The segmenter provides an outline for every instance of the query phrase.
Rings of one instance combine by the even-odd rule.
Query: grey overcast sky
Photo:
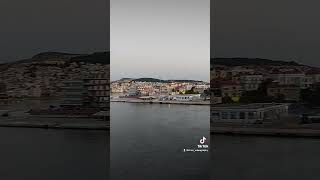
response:
[[[319,9],[320,5],[320,1],[314,0],[259,0],[213,0],[211,6],[212,15],[211,18],[212,27],[211,44],[211,57],[252,57],[267,58],[283,60],[295,60],[301,63],[320,66],[320,55],[319,51],[320,43],[320,20],[319,22],[320,13]]]
[[[192,79],[208,81],[209,77],[210,41],[210,0],[115,0],[111,0],[111,42],[111,79],[116,80],[125,77],[139,78],[140,77],[151,77],[165,79]]]
[[[0,20],[1,24],[0,33],[0,62],[20,59],[21,58],[27,58],[40,52],[51,51],[60,51],[74,53],[85,53],[97,51],[104,51],[109,49],[109,0],[22,0],[0,0]]]

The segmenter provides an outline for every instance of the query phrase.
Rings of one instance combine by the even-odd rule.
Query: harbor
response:
[[[0,127],[30,128],[57,129],[61,129],[96,130],[109,131],[110,127],[109,112],[105,111],[96,110],[93,108],[88,108],[68,109],[59,107],[60,101],[58,100],[47,100],[42,99],[38,100],[26,100],[19,103],[13,103],[6,105],[1,106],[0,113]]]
[[[132,103],[141,103],[158,104],[168,104],[185,105],[205,105],[209,106],[210,105],[210,101],[169,101],[151,100],[145,100],[130,98],[120,98],[118,99],[111,99],[111,102],[115,102]]]
[[[286,127],[281,128],[269,127],[271,128],[263,127],[244,127],[224,126],[216,126],[213,124],[210,129],[211,133],[211,134],[236,135],[242,135],[249,136],[247,135],[258,136],[265,136],[286,137],[303,137],[320,138],[320,129],[314,129],[301,127],[299,128],[284,128]]]
[[[306,109],[302,111],[297,108],[294,109],[290,104],[282,103],[251,103],[253,104],[221,105],[217,105],[211,106],[211,113],[210,134],[237,135],[269,136],[286,137],[309,137],[320,138],[320,127],[319,120],[320,116],[316,113],[318,109]]]
[[[0,120],[0,127],[11,127],[32,128],[57,129],[69,129],[96,130],[100,130],[109,131],[110,129],[110,121],[106,121],[97,119],[85,118],[71,118],[73,117],[67,118],[53,118],[31,117],[16,117],[12,118],[8,117],[1,117]]]

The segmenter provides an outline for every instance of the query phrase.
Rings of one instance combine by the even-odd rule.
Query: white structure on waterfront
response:
[[[230,123],[247,123],[268,122],[272,122],[279,121],[281,116],[289,114],[288,113],[288,105],[286,104],[264,103],[252,103],[254,104],[238,105],[231,105],[211,106],[211,121],[213,122]]]
[[[172,98],[175,100],[180,101],[192,101],[199,100],[201,95],[199,94],[189,94],[187,95],[176,95]]]
[[[178,94],[178,95],[162,96],[159,97],[159,100],[162,101],[196,101],[201,99],[201,94]]]

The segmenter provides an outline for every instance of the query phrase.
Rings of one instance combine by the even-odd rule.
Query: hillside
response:
[[[136,79],[133,79],[133,81],[140,82],[161,82],[165,83],[176,82],[186,83],[191,82],[201,82],[203,81],[189,80],[164,80],[153,78],[140,78]]]
[[[215,64],[216,65],[235,66],[266,66],[264,65],[271,66],[304,66],[300,64],[293,61],[283,61],[266,59],[254,58],[211,58],[211,63]]]
[[[51,60],[58,61],[62,61],[67,63],[78,62],[82,62],[96,64],[94,63],[106,64],[110,64],[110,52],[97,52],[90,54],[75,54],[56,52],[43,52],[45,53],[40,53],[28,59],[19,60],[17,61],[8,63],[0,64],[0,66],[9,65],[14,65],[24,63],[39,63],[47,61],[53,61]]]
[[[70,60],[70,62],[82,62],[93,63],[110,64],[110,52],[98,52],[88,55],[73,56]]]
[[[83,79],[90,77],[97,73],[104,74],[108,79],[110,58],[108,52],[99,52],[91,54],[74,54],[51,52],[47,52],[36,55],[29,59],[4,64],[0,64],[0,81],[7,85],[6,86],[8,96],[13,97],[62,97],[65,84],[64,83],[66,80]]]

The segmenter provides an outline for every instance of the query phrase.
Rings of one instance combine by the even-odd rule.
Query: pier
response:
[[[155,104],[169,104],[186,105],[210,105],[210,101],[166,101],[152,100],[148,100],[132,99],[126,98],[128,99],[111,99],[111,102],[115,102],[132,103],[138,103]]]
[[[88,119],[66,118],[52,118],[30,117],[20,117],[11,118],[7,117],[5,118],[1,117],[0,122],[0,127],[6,127],[27,128],[34,128],[55,129],[63,129],[96,130],[100,130],[109,131],[110,129],[110,121],[101,120],[93,119]]]
[[[320,138],[320,129],[312,128],[307,128],[302,126],[300,127],[257,127],[251,126],[245,127],[226,125],[222,125],[222,126],[211,124],[210,133],[213,134],[234,135],[246,135],[261,136],[265,136],[286,137],[305,137]]]

